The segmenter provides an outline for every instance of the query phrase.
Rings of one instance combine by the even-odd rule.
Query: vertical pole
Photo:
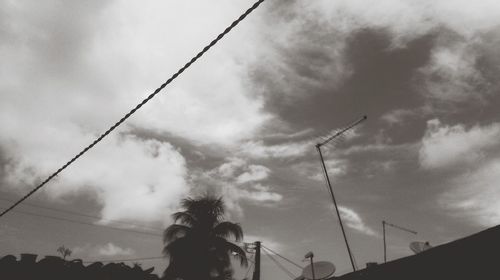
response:
[[[331,184],[323,157],[320,144],[317,144],[316,147],[320,156],[321,161],[322,165],[324,171],[331,196],[339,221],[339,222],[344,239],[346,245],[353,271],[356,271],[354,260],[352,254],[346,235],[342,221],[338,208],[336,201]]]
[[[315,275],[314,265],[313,260],[313,255],[311,255],[310,261],[311,263],[311,267],[313,279],[311,280],[316,280]]]
[[[257,241],[253,244],[255,244],[255,264],[254,269],[253,276],[252,280],[260,280],[260,264],[261,246],[261,242],[259,241]]]
[[[382,223],[383,229],[383,237],[384,253],[384,264],[386,261],[386,237],[385,226],[385,222],[383,219]]]

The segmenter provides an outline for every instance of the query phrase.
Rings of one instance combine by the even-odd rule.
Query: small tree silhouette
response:
[[[57,249],[57,252],[61,254],[64,260],[66,259],[66,257],[71,255],[72,251],[68,248],[67,248],[63,245],[61,246]]]

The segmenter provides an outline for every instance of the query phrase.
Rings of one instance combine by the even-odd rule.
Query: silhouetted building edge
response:
[[[441,280],[454,279],[500,279],[500,226],[496,226],[470,236],[435,247],[415,255],[391,261],[383,264],[373,265],[367,268],[329,279],[344,280],[422,280],[437,279]]]

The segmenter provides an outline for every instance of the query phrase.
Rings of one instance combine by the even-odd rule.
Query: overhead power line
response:
[[[49,176],[41,183],[12,205],[0,213],[0,217],[3,216],[36,192],[50,181],[70,165],[102,140],[148,102],[153,98],[162,90],[193,64],[235,27],[252,12],[266,0],[258,0],[237,19],[230,24],[229,26],[192,58],[151,94],[144,99],[107,130],[75,156],[56,171]]]
[[[28,212],[20,210],[12,210],[13,213],[44,218],[56,220],[66,222],[89,226],[106,228],[114,230],[134,233],[147,235],[154,236],[163,237],[163,235],[159,233],[141,231],[123,228],[115,227],[107,225],[96,224],[83,221],[80,221],[66,218],[47,215],[36,213]],[[244,241],[239,242],[231,241],[239,244],[250,243],[248,242],[242,242]],[[247,261],[253,262],[253,260],[248,257]],[[7,209],[4,207],[0,207],[0,209]]]
[[[158,256],[154,257],[149,257],[137,258],[123,259],[105,260],[86,261],[81,262],[86,264],[90,263],[94,263],[99,262],[105,263],[103,262],[116,262],[135,261],[139,261],[152,260],[163,259],[166,257],[161,256]]]
[[[27,212],[19,210],[12,210],[12,212],[20,214],[34,216],[43,218],[47,218],[55,220],[63,221],[78,224],[91,226],[98,227],[108,228],[109,229],[121,231],[148,235],[161,237],[163,235],[156,233],[139,231],[130,229],[126,229],[115,227],[105,225],[95,224],[87,222],[79,221],[65,218],[46,215],[29,212]],[[0,208],[1,209],[5,209],[7,208],[1,207]]]
[[[135,227],[139,227],[143,229],[147,229],[161,231],[164,229],[150,227],[134,223],[118,221],[114,220],[106,219],[102,219],[101,217],[95,216],[73,211],[49,207],[35,204],[27,203],[23,203],[24,206],[27,206],[42,209],[48,210],[61,213],[66,214],[88,218],[96,219],[104,222],[108,222],[119,225],[129,226]],[[9,202],[14,202],[16,201],[8,199],[2,198],[0,198],[0,200],[6,201]]]

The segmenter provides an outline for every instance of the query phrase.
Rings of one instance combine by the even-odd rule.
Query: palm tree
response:
[[[228,241],[229,237],[234,237],[236,241],[242,240],[243,234],[241,226],[235,223],[224,221],[224,204],[221,198],[206,196],[196,199],[188,198],[183,200],[181,204],[185,211],[177,212],[172,215],[175,224],[170,225],[164,232],[164,254],[169,257],[169,264],[164,274],[164,279],[203,280],[223,280],[232,279],[231,256],[239,259],[241,265],[248,266],[245,251],[238,246]]]

